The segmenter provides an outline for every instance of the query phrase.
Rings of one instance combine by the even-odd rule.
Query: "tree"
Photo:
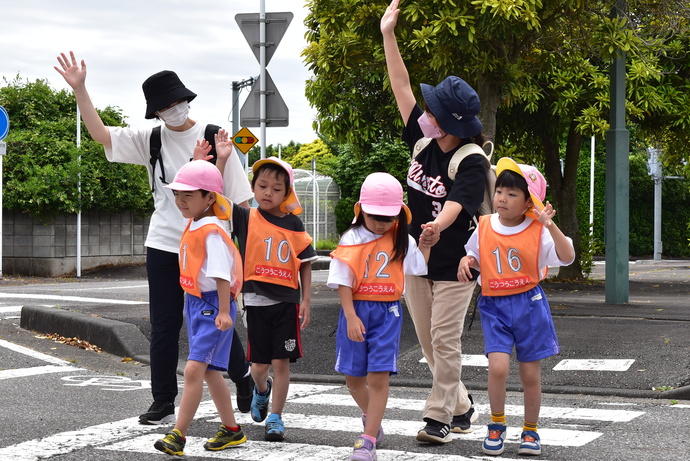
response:
[[[399,46],[416,91],[420,82],[436,83],[450,73],[461,76],[476,88],[482,102],[481,118],[487,134],[497,140],[498,155],[515,154],[543,168],[559,211],[559,224],[574,240],[579,254],[579,229],[576,208],[576,178],[579,153],[584,136],[605,131],[608,127],[608,66],[612,56],[621,48],[637,63],[631,66],[631,96],[637,97],[628,109],[630,115],[642,120],[660,112],[676,116],[680,109],[671,110],[681,96],[668,94],[671,82],[658,91],[650,90],[650,82],[658,83],[661,76],[655,60],[667,54],[665,45],[679,51],[678,38],[660,26],[659,14],[672,19],[689,17],[687,3],[675,0],[653,2],[630,0],[630,16],[622,21],[609,17],[611,2],[571,0],[505,2],[501,0],[435,2],[431,0],[402,1],[397,33]],[[314,0],[308,3],[312,10],[307,19],[309,45],[303,53],[315,77],[307,86],[306,93],[312,105],[317,108],[319,131],[339,141],[351,143],[359,153],[376,139],[396,136],[400,128],[399,115],[386,81],[379,23],[385,4],[374,6],[359,0]],[[579,262],[558,272],[568,278],[582,276]],[[687,21],[674,21],[680,29],[687,28]],[[561,157],[565,165],[561,173]]]
[[[11,117],[11,128],[7,138],[7,155],[4,161],[3,178],[4,188],[3,205],[8,210],[31,214],[38,217],[46,217],[61,213],[98,210],[113,212],[132,210],[143,214],[153,209],[146,168],[108,162],[103,152],[103,147],[91,139],[82,124],[83,137],[80,150],[76,146],[76,102],[73,94],[65,90],[54,91],[45,80],[25,81],[18,76],[11,82],[3,78],[4,85],[0,90],[0,104],[6,108]],[[120,109],[109,107],[99,112],[106,125],[124,126],[124,119]]]

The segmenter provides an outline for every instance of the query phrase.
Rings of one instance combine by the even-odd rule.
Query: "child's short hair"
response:
[[[264,163],[257,168],[254,172],[253,177],[251,183],[252,187],[254,187],[260,173],[264,171],[268,171],[273,172],[277,179],[283,181],[287,190],[290,186],[290,178],[288,172],[284,168],[277,164],[273,163]]]
[[[518,189],[522,191],[526,198],[530,198],[530,194],[529,192],[528,185],[524,177],[517,173],[511,170],[503,170],[498,176],[496,180],[495,186],[496,188],[501,187],[516,189]]]

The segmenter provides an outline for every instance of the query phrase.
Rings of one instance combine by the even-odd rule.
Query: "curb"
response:
[[[23,306],[21,312],[20,326],[24,329],[44,333],[55,333],[67,337],[77,337],[101,348],[105,351],[116,356],[127,357],[143,356],[149,354],[149,341],[135,325],[127,323],[44,306]]]

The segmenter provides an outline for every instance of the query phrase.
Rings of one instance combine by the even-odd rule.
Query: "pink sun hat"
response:
[[[182,167],[176,174],[172,183],[164,186],[166,188],[179,191],[187,191],[204,190],[216,193],[216,200],[213,206],[214,212],[221,220],[230,220],[232,209],[231,202],[222,194],[224,186],[222,175],[216,166],[209,162],[204,160],[193,160]]]
[[[360,198],[354,207],[355,215],[355,220],[361,211],[371,215],[386,216],[399,216],[401,209],[404,209],[407,217],[408,225],[411,221],[412,216],[409,208],[403,203],[403,190],[399,181],[389,173],[377,172],[367,176],[361,187]]]
[[[547,184],[545,179],[536,167],[528,165],[516,163],[512,158],[504,157],[497,162],[496,169],[497,177],[504,170],[512,171],[519,174],[526,180],[531,198],[535,208],[541,211],[544,207],[543,202],[545,198]],[[525,214],[536,219],[536,215],[530,210]]]

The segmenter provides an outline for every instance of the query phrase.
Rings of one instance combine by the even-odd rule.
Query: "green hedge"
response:
[[[634,257],[652,257],[654,249],[654,183],[647,170],[647,154],[643,151],[631,155],[629,164],[630,176],[629,207],[629,254]],[[690,257],[690,193],[687,180],[667,179],[662,184],[662,254],[666,257]],[[595,254],[603,256],[605,249],[604,244],[606,168],[605,163],[605,145],[601,141],[595,156],[594,217],[593,234]],[[578,214],[581,218],[580,232],[583,236],[589,234],[590,166],[589,150],[580,156],[577,185],[578,195]]]
[[[118,212],[129,210],[145,215],[153,210],[146,169],[142,166],[113,163],[106,161],[103,147],[91,139],[82,122],[81,148],[76,148],[76,102],[73,93],[65,90],[57,91],[49,87],[46,81],[27,82],[17,77],[11,83],[4,79],[0,91],[0,103],[8,112],[10,119],[10,130],[6,140],[8,153],[3,160],[3,205],[6,210],[30,214],[41,218],[63,213],[72,214],[80,210]],[[109,107],[99,112],[106,125],[115,126],[125,126],[124,118],[119,108]]]

